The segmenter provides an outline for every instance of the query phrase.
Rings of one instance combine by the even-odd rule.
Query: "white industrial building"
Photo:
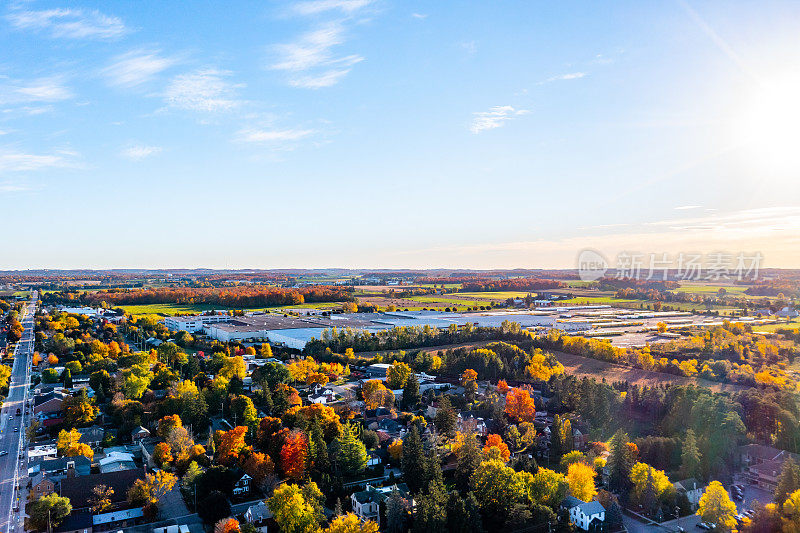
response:
[[[184,316],[172,317],[167,317],[164,322],[167,328],[174,331],[186,331],[190,333],[194,333],[202,330],[209,324],[219,323],[228,321],[231,317],[227,315],[218,315],[213,315]]]

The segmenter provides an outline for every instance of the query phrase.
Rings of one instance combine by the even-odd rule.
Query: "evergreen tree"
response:
[[[453,438],[455,436],[457,420],[457,415],[450,402],[449,396],[443,395],[439,401],[439,406],[434,421],[437,430],[442,434],[449,438]]]
[[[413,533],[441,533],[447,526],[447,516],[446,511],[447,495],[444,485],[439,481],[434,480],[428,485],[428,489],[425,493],[421,493],[415,497],[416,507]]]
[[[386,502],[386,507],[387,533],[403,533],[406,529],[406,524],[408,513],[403,498],[396,489],[390,495]]]
[[[446,515],[447,515],[446,530],[450,533],[483,533],[482,521],[476,500],[473,493],[469,493],[464,499],[455,490],[448,495]]]
[[[326,474],[330,473],[330,460],[328,450],[318,418],[314,417],[311,421],[309,428],[309,456],[313,462],[313,470],[319,474]]]
[[[422,489],[426,476],[426,467],[421,438],[417,426],[413,426],[406,436],[403,442],[403,453],[401,466],[404,474],[404,478],[409,488],[413,493],[417,493]]]
[[[629,441],[628,434],[619,429],[612,437],[610,444],[610,453],[607,464],[609,471],[609,484],[612,489],[619,490],[629,487],[630,483],[629,475],[633,464],[633,459],[628,445]]]
[[[697,445],[695,434],[693,430],[688,429],[683,443],[681,454],[681,475],[685,478],[699,478],[701,474],[701,455]]]
[[[421,398],[420,393],[419,382],[413,372],[407,379],[403,392],[403,402],[407,409],[412,409],[419,403]]]
[[[337,463],[342,472],[346,476],[351,476],[361,472],[365,469],[368,461],[368,456],[365,445],[358,437],[357,430],[352,424],[349,423],[344,426],[340,435],[336,438],[337,459]]]
[[[555,415],[554,420],[551,426],[550,443],[550,461],[553,462],[558,461],[563,453],[562,432],[562,423],[560,415]]]
[[[777,485],[774,494],[774,498],[778,505],[783,505],[789,495],[800,488],[800,468],[790,456],[784,462],[778,478]]]
[[[474,434],[471,433],[464,436],[464,442],[459,451],[458,460],[455,477],[456,481],[456,487],[463,493],[469,490],[470,484],[470,478],[475,470],[479,465],[481,461],[481,452]]]

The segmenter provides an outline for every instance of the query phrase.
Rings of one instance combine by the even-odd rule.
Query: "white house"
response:
[[[201,315],[197,316],[166,317],[164,323],[167,328],[173,331],[178,331],[182,330],[193,333],[203,330],[207,325],[217,323],[230,321],[231,317],[227,315]]]
[[[691,478],[673,483],[676,492],[685,494],[688,500],[695,510],[699,503],[699,501],[705,490],[705,487],[694,478]]]
[[[795,309],[787,306],[782,309],[776,313],[775,313],[777,317],[784,318],[795,318],[800,316],[800,313]]]
[[[407,504],[413,505],[413,501],[410,501],[410,497],[409,490],[406,484],[403,483],[385,487],[375,487],[368,484],[364,491],[354,492],[351,496],[351,502],[353,511],[362,521],[373,520],[380,525],[380,505],[388,499],[394,491],[398,491],[399,495],[405,500]]]
[[[268,528],[267,525],[267,521],[273,516],[269,508],[264,501],[261,501],[257,504],[250,506],[244,514],[244,517],[247,522],[253,525],[256,529],[262,533],[267,533]]]
[[[577,527],[585,531],[589,530],[590,525],[595,519],[601,522],[605,522],[605,509],[598,501],[584,502],[569,495],[561,504],[563,508],[567,509],[571,523]]]
[[[331,390],[321,386],[317,386],[312,393],[308,396],[308,400],[310,403],[321,404],[327,404],[336,401],[336,396],[335,392]]]

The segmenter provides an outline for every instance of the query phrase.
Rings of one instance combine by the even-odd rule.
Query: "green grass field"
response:
[[[463,292],[455,293],[460,297],[468,297],[477,299],[492,300],[505,300],[509,298],[523,298],[531,294],[535,297],[536,293],[534,291],[533,293],[525,291],[480,291],[476,292]]]
[[[747,286],[719,285],[690,282],[683,282],[679,288],[674,291],[676,292],[683,293],[700,294],[709,295],[718,293],[719,289],[724,288],[728,295],[735,296],[749,297],[743,292],[748,288]]]

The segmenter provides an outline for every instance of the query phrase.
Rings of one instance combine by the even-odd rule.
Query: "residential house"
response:
[[[100,426],[95,425],[85,428],[78,428],[77,430],[81,435],[79,442],[88,445],[94,449],[99,448],[104,437],[105,431]]]
[[[55,482],[67,477],[76,477],[89,475],[91,471],[91,461],[87,458],[81,455],[73,457],[63,457],[52,459],[47,459],[39,461],[30,465],[28,469],[29,476],[33,476],[37,474],[42,474],[48,477]]]
[[[98,461],[100,472],[105,473],[116,471],[136,469],[133,454],[114,451],[112,451]]]
[[[367,485],[363,491],[355,492],[351,495],[351,503],[353,511],[362,521],[373,520],[381,526],[381,506],[385,506],[385,502],[394,491],[397,491],[409,507],[413,506],[413,502],[410,498],[410,493],[406,484],[403,483],[385,487],[375,487],[371,485]]]
[[[55,491],[55,484],[47,475],[40,472],[34,475],[31,479],[31,487],[29,493],[33,499],[38,499],[43,496],[49,495]]]
[[[45,428],[58,424],[62,421],[62,401],[70,395],[60,391],[53,391],[48,393],[34,396],[34,414],[40,421]]]
[[[793,308],[788,306],[787,306],[775,313],[775,315],[781,318],[795,318],[800,316],[800,312]]]
[[[461,432],[472,432],[484,437],[489,434],[488,428],[484,418],[475,415],[471,413],[462,412],[457,415],[457,423]]]
[[[312,393],[308,395],[308,400],[310,403],[321,404],[327,404],[336,401],[336,396],[335,392],[327,388],[323,387],[317,386]]]
[[[800,463],[800,456],[792,453],[769,446],[756,444],[750,444],[739,447],[740,457],[743,467],[743,477],[749,482],[771,492],[776,488],[778,479],[784,463],[788,458],[792,458],[796,463]]]
[[[705,490],[705,486],[703,485],[694,478],[690,478],[673,483],[673,486],[678,494],[685,494],[693,509],[695,511],[699,503],[700,498],[703,494]]]
[[[584,502],[572,496],[569,496],[562,502],[561,507],[568,511],[570,522],[577,527],[585,531],[596,528],[598,523],[603,523],[605,520],[605,509],[598,501]]]
[[[145,477],[144,469],[138,468],[136,469],[94,474],[83,476],[63,478],[58,485],[58,491],[60,496],[69,498],[74,510],[89,509],[93,495],[92,489],[97,486],[104,485],[112,489],[111,502],[112,510],[121,510],[127,508],[127,492],[136,481]]]
[[[53,529],[53,533],[93,533],[92,516],[90,510],[73,510],[60,524]]]
[[[251,490],[251,485],[252,479],[247,473],[242,473],[238,480],[234,483],[233,494],[235,496],[243,496],[249,494]]]
[[[143,508],[139,507],[135,507],[130,509],[119,510],[93,515],[92,520],[93,532],[106,531],[117,531],[135,524],[138,518],[143,517]]]
[[[264,501],[261,501],[257,504],[249,507],[244,514],[244,518],[249,524],[253,525],[256,529],[262,533],[267,533],[268,530],[267,525],[268,520],[273,516],[271,511]]]
[[[141,426],[139,426],[133,430],[131,434],[132,438],[134,442],[150,437],[150,431],[145,428]]]

